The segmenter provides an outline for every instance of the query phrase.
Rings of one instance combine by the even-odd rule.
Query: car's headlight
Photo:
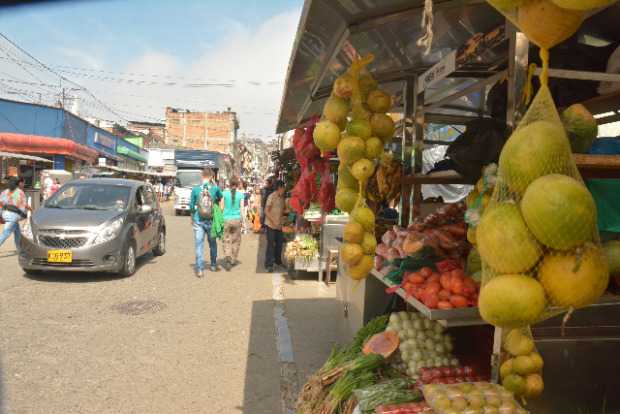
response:
[[[124,221],[124,217],[120,217],[110,222],[105,224],[104,224],[103,228],[98,234],[93,241],[93,244],[100,244],[105,243],[112,240],[118,236],[121,230]]]
[[[25,238],[32,241],[34,238],[32,230],[32,228],[30,220],[27,220],[24,224],[21,229],[21,235]]]

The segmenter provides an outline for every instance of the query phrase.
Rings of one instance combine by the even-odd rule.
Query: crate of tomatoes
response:
[[[430,309],[450,310],[451,309],[473,307],[477,306],[478,297],[480,286],[473,278],[465,274],[462,268],[451,263],[440,262],[435,265],[436,269],[429,267],[424,267],[417,271],[413,272],[409,272],[404,275],[401,287],[406,293],[410,297],[414,298]]]

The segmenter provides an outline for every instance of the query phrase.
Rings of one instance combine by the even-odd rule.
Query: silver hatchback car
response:
[[[165,221],[154,192],[149,184],[133,180],[98,178],[70,181],[63,186],[35,212],[24,227],[19,258],[20,265],[26,273],[38,273],[46,271],[114,272],[126,276],[132,275],[136,269],[136,258],[152,251],[157,256],[165,254],[166,242],[166,232]]]

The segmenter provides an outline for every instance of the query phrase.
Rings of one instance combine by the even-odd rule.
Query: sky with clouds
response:
[[[165,106],[210,111],[224,110],[229,107],[238,112],[240,119],[240,132],[263,138],[274,136],[287,67],[302,7],[303,0],[185,0],[181,1],[155,0],[83,0],[56,2],[3,9],[0,15],[0,29],[3,34],[49,66],[87,88],[125,118],[153,121],[165,118]]]

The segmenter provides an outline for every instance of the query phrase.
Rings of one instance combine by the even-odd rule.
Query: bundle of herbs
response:
[[[354,389],[370,385],[376,382],[377,377],[376,373],[386,360],[382,356],[373,354],[367,355],[362,354],[362,347],[367,340],[374,335],[385,330],[389,317],[385,315],[374,319],[358,331],[353,341],[348,347],[334,348],[330,356],[323,366],[309,379],[300,392],[297,403],[297,414],[318,414],[333,413],[346,414],[352,412],[355,405],[352,395]]]

